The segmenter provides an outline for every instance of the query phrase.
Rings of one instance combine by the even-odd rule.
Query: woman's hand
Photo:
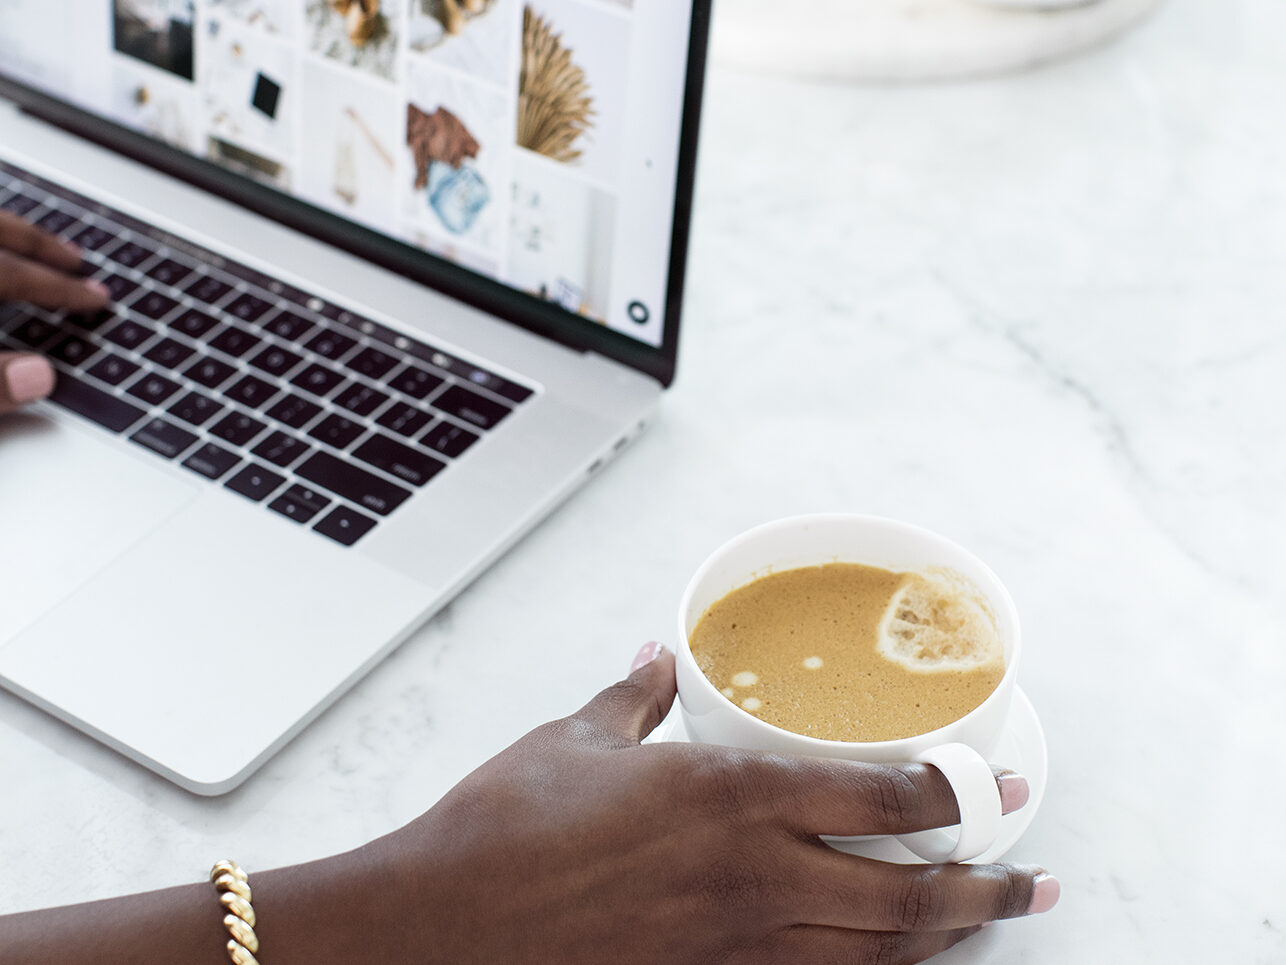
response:
[[[509,962],[612,963],[811,962],[916,963],[970,936],[986,922],[1047,910],[1057,898],[1057,882],[1038,869],[1001,865],[895,866],[840,853],[818,840],[818,834],[897,834],[958,822],[954,794],[937,770],[923,765],[879,766],[778,756],[693,744],[638,744],[667,714],[675,695],[673,656],[664,651],[570,717],[542,726],[475,771],[419,820],[369,846],[367,859],[387,868],[416,912],[388,925],[405,937],[385,960],[464,963]],[[1001,785],[1012,810],[1026,800],[1025,782],[1012,777]]]
[[[62,241],[8,212],[0,211],[0,301],[26,301],[45,308],[84,312],[95,311],[108,304],[108,291],[100,283],[77,277],[81,262],[80,250],[70,243]],[[47,361],[34,354],[0,352],[0,414],[47,395],[54,386],[54,371]]]

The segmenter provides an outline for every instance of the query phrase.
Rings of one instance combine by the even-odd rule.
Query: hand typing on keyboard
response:
[[[81,262],[80,250],[7,212],[0,211],[0,301],[26,301],[48,308],[67,309],[80,312],[96,310],[106,305],[109,299],[107,291],[101,284],[77,277]],[[0,414],[45,396],[53,389],[54,370],[42,357],[28,353],[0,352]]]

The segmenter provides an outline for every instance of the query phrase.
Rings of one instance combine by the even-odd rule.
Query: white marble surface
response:
[[[0,912],[197,880],[224,853],[260,869],[350,847],[412,818],[475,765],[540,721],[569,711],[622,672],[642,641],[672,637],[677,596],[694,566],[721,540],[757,522],[805,510],[838,509],[886,514],[931,526],[973,548],[1011,585],[1029,640],[1021,680],[1047,728],[1052,778],[1039,816],[1010,857],[1044,864],[1063,880],[1063,901],[1051,915],[993,927],[942,958],[943,963],[1286,962],[1286,832],[1281,821],[1286,677],[1286,323],[1286,127],[1285,7],[1271,0],[1175,0],[1134,34],[1097,54],[1029,75],[958,86],[861,88],[803,83],[715,69],[710,84],[680,378],[650,433],[237,792],[214,801],[189,796],[8,696],[0,699]]]

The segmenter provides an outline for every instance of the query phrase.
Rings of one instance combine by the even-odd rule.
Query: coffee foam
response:
[[[1004,663],[1003,647],[994,617],[984,598],[959,575],[944,569],[926,573],[908,573],[888,604],[878,629],[877,648],[880,654],[910,670],[919,672],[970,671]]]

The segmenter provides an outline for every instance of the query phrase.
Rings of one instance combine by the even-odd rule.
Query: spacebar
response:
[[[145,414],[144,410],[98,389],[65,376],[60,376],[49,398],[56,403],[114,432],[122,432]]]
[[[378,477],[358,467],[323,452],[317,452],[294,470],[297,475],[377,513],[387,515],[411,495],[410,491]]]

